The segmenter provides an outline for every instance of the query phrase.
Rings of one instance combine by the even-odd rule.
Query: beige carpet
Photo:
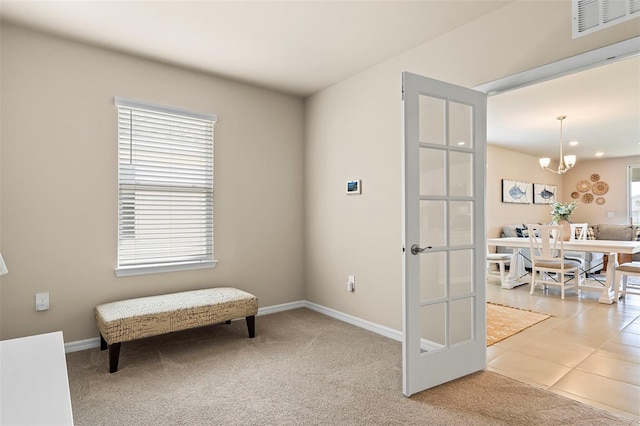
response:
[[[487,347],[518,333],[550,317],[550,315],[510,307],[491,303],[487,303]]]
[[[452,425],[633,425],[631,421],[490,372],[480,372],[407,398],[401,394],[401,347],[400,343],[306,309],[298,309],[256,318],[256,339],[247,339],[245,321],[235,321],[230,325],[218,325],[123,344],[118,373],[108,374],[107,352],[94,349],[68,354],[67,359],[75,425]]]

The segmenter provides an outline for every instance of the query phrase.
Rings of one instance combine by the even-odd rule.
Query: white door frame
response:
[[[483,92],[490,96],[528,86],[596,67],[628,58],[640,54],[640,36],[561,60],[476,86],[472,89]]]

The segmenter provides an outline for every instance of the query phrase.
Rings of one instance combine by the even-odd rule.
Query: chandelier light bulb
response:
[[[571,169],[575,165],[577,160],[575,155],[569,155],[563,156],[563,141],[562,122],[567,117],[563,115],[556,118],[560,121],[560,152],[558,169],[556,170],[550,169],[549,167],[551,159],[546,157],[539,159],[539,163],[541,168],[552,172],[560,175],[565,173]]]

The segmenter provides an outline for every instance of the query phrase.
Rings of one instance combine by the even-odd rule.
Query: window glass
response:
[[[215,117],[134,101],[116,98],[118,109],[118,263],[116,271],[119,276],[200,267],[214,266],[213,247],[213,128]]]

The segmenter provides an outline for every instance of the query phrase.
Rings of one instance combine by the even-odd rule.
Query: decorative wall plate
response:
[[[577,187],[578,191],[582,192],[586,192],[590,190],[592,185],[589,181],[585,180],[581,180],[577,185]]]
[[[593,182],[598,182],[600,179],[600,175],[598,174],[593,174],[590,176],[590,180]]]
[[[576,199],[580,197],[579,193],[576,191],[575,191],[571,193],[571,197],[574,199]]]
[[[588,204],[592,202],[594,198],[592,194],[588,193],[584,194],[583,193],[582,200],[585,204]]]
[[[609,189],[609,185],[605,182],[601,181],[594,184],[592,188],[593,193],[597,195],[602,195],[607,193]]]
[[[596,204],[601,205],[605,204],[606,201],[604,197],[597,197],[595,201]]]

